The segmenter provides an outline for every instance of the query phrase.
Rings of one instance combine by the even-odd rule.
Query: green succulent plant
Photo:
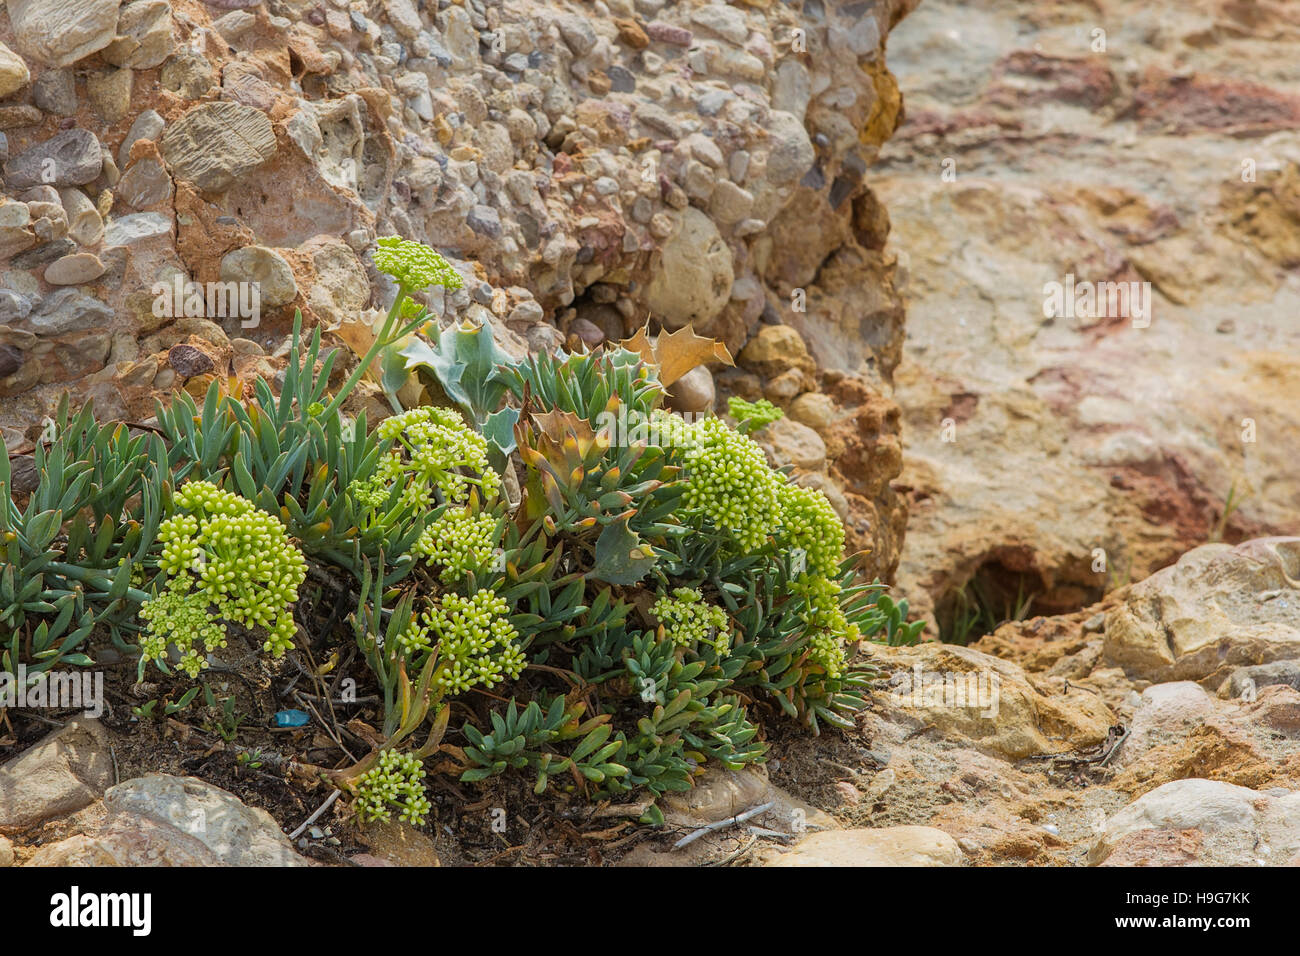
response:
[[[85,664],[96,633],[164,668],[175,651],[181,671],[194,676],[237,624],[257,634],[270,655],[286,654],[294,644],[298,595],[311,588],[311,606],[354,607],[348,617],[320,615],[312,640],[333,646],[349,640],[377,686],[382,718],[365,756],[323,776],[353,795],[361,819],[426,820],[425,761],[437,753],[469,784],[511,771],[528,773],[538,794],[555,788],[596,798],[687,790],[708,765],[738,768],[765,760],[764,724],[797,719],[812,731],[853,725],[875,675],[854,659],[859,640],[911,643],[921,630],[879,582],[863,582],[845,548],[845,529],[827,497],[772,468],[750,433],[780,417],[771,403],[728,403],[738,428],[715,416],[689,421],[662,408],[666,387],[701,362],[731,361],[727,349],[686,329],[594,352],[541,354],[515,362],[497,345],[490,322],[438,330],[410,295],[433,284],[458,289],[462,279],[443,257],[418,244],[387,236],[373,253],[376,266],[396,280],[397,297],[346,377],[337,369],[344,352],[323,348],[319,328],[305,338],[297,316],[281,385],[212,382],[199,403],[183,391],[158,411],[156,432],[140,433],[61,406],[49,439],[33,451],[40,483],[19,508],[8,454],[0,458],[0,633],[3,667]],[[439,403],[405,409],[377,424],[343,414],[349,398],[377,360],[391,401],[399,378],[415,373]],[[446,744],[453,705],[465,721]]]
[[[140,588],[162,517],[164,499],[169,494],[167,449],[157,435],[131,434],[126,425],[97,423],[89,403],[73,418],[65,395],[47,431],[49,440],[36,444],[32,461],[40,481],[20,510],[12,490],[12,465],[7,449],[0,457],[0,645],[0,667],[13,674],[22,663],[31,678],[60,665],[85,665],[92,662],[83,649],[98,625],[107,629],[115,643],[124,648],[135,629],[134,612],[148,595]]]

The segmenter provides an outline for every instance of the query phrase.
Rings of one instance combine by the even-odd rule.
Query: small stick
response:
[[[295,830],[288,836],[289,840],[293,841],[299,836],[325,812],[338,798],[343,791],[335,789],[320,807],[314,812]]]
[[[754,817],[771,809],[775,806],[775,801],[770,801],[742,813],[729,818],[706,825],[689,834],[674,844],[673,850],[680,849],[708,833],[743,823]]]
[[[758,840],[758,836],[752,834],[746,843],[723,859],[716,862],[704,864],[707,866],[715,866],[722,867],[728,865],[745,854]]]
[[[755,836],[785,840],[793,839],[795,834],[778,831],[756,826],[749,826],[748,831]]]
[[[1099,766],[1105,766],[1119,750],[1131,733],[1131,727],[1127,727],[1122,734],[1103,758],[1100,762]]]

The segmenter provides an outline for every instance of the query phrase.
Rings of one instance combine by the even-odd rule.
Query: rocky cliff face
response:
[[[511,351],[619,340],[649,320],[667,330],[686,325],[725,341],[742,362],[724,377],[728,391],[772,398],[792,413],[772,438],[773,452],[829,492],[884,576],[896,565],[905,514],[888,484],[900,468],[897,409],[878,391],[900,359],[903,312],[885,242],[889,222],[868,184],[867,171],[900,119],[901,98],[884,60],[884,38],[915,0],[710,3],[693,0],[308,2],[231,0],[11,0],[0,24],[0,119],[4,196],[0,209],[0,424],[11,451],[22,452],[64,388],[114,417],[147,417],[156,396],[225,371],[272,375],[294,310],[330,328],[384,305],[390,293],[365,255],[377,235],[395,233],[429,243],[450,257],[467,280],[465,289],[430,304],[448,321],[490,318]],[[679,388],[678,407],[698,411],[718,397],[703,373]],[[226,282],[232,302],[192,299]],[[258,290],[257,321],[249,320],[251,288]]]
[[[906,485],[913,506],[900,584],[909,597],[951,621],[957,592],[970,581],[1007,599],[1036,593],[1032,613],[1056,613],[1096,601],[1104,589],[1144,577],[1205,540],[1300,531],[1300,479],[1294,451],[1300,438],[1300,272],[1300,84],[1294,54],[1300,15],[1288,4],[1079,2],[969,4],[928,0],[890,38],[890,61],[908,98],[908,119],[882,153],[882,178],[873,182],[894,223],[892,239],[908,258],[908,339],[895,397],[905,411]],[[1147,282],[1152,306],[1144,317],[1131,307],[1044,315],[1045,284]]]

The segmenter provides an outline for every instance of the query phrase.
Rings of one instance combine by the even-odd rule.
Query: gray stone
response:
[[[312,242],[317,245],[312,255],[312,264],[315,275],[314,281],[307,294],[307,300],[312,310],[332,325],[355,318],[370,302],[371,288],[363,265],[349,246],[340,239],[320,237]]]
[[[5,179],[11,187],[21,188],[45,184],[56,186],[84,185],[98,177],[104,164],[99,140],[88,130],[75,128],[61,132],[17,155],[4,164]]]
[[[716,389],[712,373],[704,366],[696,366],[671,385],[669,403],[673,409],[680,412],[704,412],[712,409],[716,399]]]
[[[122,8],[116,28],[116,37],[101,53],[105,61],[117,66],[135,69],[151,69],[162,64],[176,47],[172,35],[172,18],[170,4],[165,0],[134,0]]]
[[[532,324],[542,321],[545,314],[541,305],[533,299],[525,299],[517,304],[511,311],[508,317],[508,321]]]
[[[595,47],[597,40],[596,34],[586,17],[576,14],[564,14],[557,18],[557,23],[562,37],[572,52],[579,57],[585,56]]]
[[[678,329],[690,322],[699,326],[717,316],[729,299],[734,277],[731,253],[711,219],[701,211],[692,207],[685,210],[678,216],[673,232],[664,243],[646,292],[646,304],[668,329]]]
[[[471,229],[475,232],[493,239],[499,238],[502,232],[502,228],[499,215],[496,209],[480,204],[474,206],[470,211],[466,220]]]
[[[153,774],[111,787],[103,798],[108,817],[100,828],[41,848],[28,862],[28,866],[310,866],[310,862],[294,852],[288,839],[267,811],[249,807],[228,792],[192,777]]]
[[[389,22],[402,37],[413,38],[420,34],[423,28],[419,13],[413,0],[383,0],[384,9],[387,14]]]
[[[65,67],[106,47],[113,39],[116,32],[120,0],[8,0],[7,9],[18,47],[23,54],[50,66]]]
[[[611,91],[621,93],[631,93],[636,91],[636,79],[633,73],[621,65],[613,65],[606,71],[611,83]]]
[[[77,244],[70,239],[55,239],[55,241],[46,243],[42,246],[37,246],[15,256],[8,263],[17,269],[33,269],[46,263],[51,263],[62,256],[71,255],[77,250]]]
[[[4,43],[0,43],[0,98],[5,97],[17,92],[30,82],[30,72],[25,62]]]
[[[78,717],[0,768],[0,829],[21,829],[82,809],[98,798],[112,782],[112,765],[108,749],[107,733],[96,720]]]
[[[119,217],[110,221],[105,230],[104,242],[106,246],[121,246],[169,234],[171,230],[171,223],[167,216],[153,212],[143,212]]]
[[[275,137],[269,119],[259,110],[238,103],[216,102],[196,106],[163,133],[162,153],[175,176],[193,182],[203,190],[219,192],[272,157],[276,149]]]
[[[45,118],[43,113],[36,107],[23,103],[12,105],[0,105],[0,129],[8,129],[26,127],[39,126]]]
[[[60,335],[68,332],[107,328],[115,315],[108,305],[76,289],[65,288],[53,292],[41,304],[38,310],[29,317],[28,322],[33,330],[42,335]]]
[[[28,250],[37,240],[26,221],[21,223],[5,224],[0,224],[0,259],[5,259],[22,254],[24,250]],[[28,211],[24,204],[11,203],[0,206],[0,212],[12,208],[26,216]]]
[[[873,14],[869,13],[862,16],[848,28],[839,28],[828,31],[828,44],[832,52],[837,53],[845,51],[855,57],[867,57],[876,53],[880,46],[881,38],[879,26]]]
[[[749,33],[744,13],[736,8],[722,4],[707,4],[692,10],[691,21],[737,45],[744,43]]]
[[[140,113],[133,122],[119,148],[117,155],[118,167],[125,169],[130,163],[130,151],[132,146],[141,139],[153,141],[157,141],[165,128],[165,120],[157,111],[150,109]]]
[[[223,258],[220,267],[221,281],[249,282],[258,285],[261,305],[274,308],[285,305],[293,301],[298,292],[292,269],[283,257],[267,247],[254,245],[232,251]]]
[[[194,346],[184,343],[179,343],[171,347],[168,353],[168,362],[178,375],[187,378],[212,371],[215,366],[212,358],[204,351]]]
[[[67,235],[82,246],[95,246],[102,239],[104,228],[103,219],[95,206],[82,190],[74,188],[66,188],[60,191],[60,200],[67,225]]]
[[[118,198],[133,208],[142,209],[165,200],[171,195],[172,181],[165,168],[155,160],[148,158],[143,158],[130,166],[117,185],[115,192]]]
[[[87,97],[94,114],[106,124],[113,125],[128,115],[130,108],[133,83],[133,72],[129,69],[114,69],[91,72],[87,77],[86,83]]]
[[[9,263],[16,269],[29,269],[46,264],[76,251],[76,242],[66,238],[60,238],[28,250],[12,257]]]
[[[686,165],[683,186],[688,196],[702,202],[707,201],[711,195],[716,184],[716,175],[713,169],[698,160],[693,159],[688,161]]]
[[[772,95],[772,108],[790,113],[802,121],[811,97],[811,80],[807,68],[795,58],[785,58],[776,71]]]
[[[69,69],[53,69],[42,72],[33,84],[33,99],[37,106],[43,110],[61,116],[71,116],[77,111],[77,98],[73,71]]]
[[[698,111],[705,116],[715,116],[729,102],[737,97],[729,90],[709,89],[697,97],[696,103]]]
[[[44,274],[45,281],[52,285],[78,285],[92,281],[104,274],[106,267],[99,257],[91,253],[76,253],[59,259],[48,266]]]
[[[13,346],[6,344],[0,346],[0,379],[5,379],[20,371],[24,364],[22,352]],[[19,490],[17,483],[12,483],[15,491]]]
[[[186,99],[196,99],[201,97],[216,84],[216,76],[212,66],[206,58],[194,52],[183,50],[168,59],[160,72],[160,82],[165,89],[178,94]]]
[[[32,311],[32,300],[28,297],[11,289],[0,289],[0,324],[6,324],[25,319]]]
[[[222,16],[213,22],[214,29],[225,39],[229,41],[237,39],[254,26],[256,22],[256,16],[243,10],[235,10]]]
[[[1232,672],[1228,680],[1221,684],[1217,695],[1224,698],[1238,698],[1252,694],[1264,686],[1283,685],[1300,691],[1300,662],[1293,660],[1279,660],[1272,663],[1239,667]]]
[[[1182,779],[1165,784],[1135,800],[1106,821],[1101,837],[1089,851],[1088,862],[1095,865],[1105,860],[1125,836],[1143,830],[1200,830],[1209,859],[1238,865],[1249,860],[1260,837],[1260,810],[1267,806],[1267,799],[1254,790],[1224,782],[1201,779]]]
[[[767,128],[773,140],[767,163],[767,177],[770,182],[779,185],[795,182],[811,167],[817,156],[802,122],[795,116],[787,112],[773,110]]]
[[[748,217],[753,207],[754,199],[752,194],[728,180],[719,181],[711,194],[710,211],[718,222],[725,224],[736,223]]]

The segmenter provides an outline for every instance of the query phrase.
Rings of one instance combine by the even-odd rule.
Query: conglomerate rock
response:
[[[901,95],[884,62],[885,36],[916,0],[722,3],[697,0],[399,0],[239,3],[186,0],[14,0],[0,21],[0,146],[6,158],[0,212],[0,429],[10,450],[21,454],[63,389],[110,416],[139,420],[172,388],[205,388],[208,375],[274,375],[294,309],[327,328],[388,304],[393,290],[366,255],[377,235],[401,234],[445,253],[467,281],[464,289],[428,302],[444,321],[491,318],[501,335],[534,348],[619,341],[646,323],[670,330],[688,323],[739,353],[762,327],[788,326],[807,361],[798,376],[730,371],[715,394],[765,394],[784,407],[810,393],[831,396],[820,426],[829,452],[801,459],[802,479],[825,487],[850,520],[852,545],[871,548],[870,570],[888,578],[897,562],[905,512],[888,485],[899,469],[897,409],[881,394],[900,358],[903,312],[886,239],[889,221],[869,187],[868,169],[902,117]],[[213,371],[184,377],[165,357],[179,343],[210,353]],[[242,292],[209,301],[213,283],[269,283],[255,311]]]

